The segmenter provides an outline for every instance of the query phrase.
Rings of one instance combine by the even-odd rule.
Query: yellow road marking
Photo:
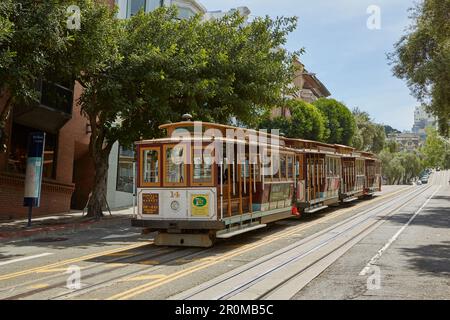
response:
[[[117,253],[113,253],[105,255],[105,256],[120,257],[125,256],[129,256],[133,255],[133,253],[119,252]]]
[[[47,273],[62,272],[66,272],[67,270],[67,268],[50,268],[52,269],[47,269],[37,270],[36,273]]]
[[[71,264],[82,261],[88,260],[114,253],[129,250],[145,246],[153,243],[152,241],[150,242],[141,242],[137,243],[127,246],[119,248],[113,249],[98,253],[86,255],[81,257],[74,258],[43,266],[21,271],[3,275],[0,276],[0,281],[14,278],[38,272],[38,271],[43,270],[55,268],[66,265]]]
[[[148,265],[156,265],[160,264],[160,261],[156,260],[144,260],[146,261],[142,261],[138,262],[139,264]]]
[[[192,262],[196,259],[179,259],[174,262],[178,264],[183,264]]]
[[[369,203],[362,203],[353,207],[339,211],[334,214],[329,215],[308,224],[302,225],[291,230],[283,232],[268,239],[263,239],[251,244],[245,245],[242,248],[234,250],[213,260],[210,257],[197,260],[200,264],[174,273],[164,278],[144,284],[109,297],[107,300],[125,300],[136,296],[176,280],[180,278],[193,273],[199,271],[216,264],[255,249],[262,246],[273,242],[279,239],[295,234],[300,231],[307,229],[319,223],[322,223],[338,216],[342,215],[347,212],[367,205]],[[376,198],[371,203],[379,202],[385,198],[392,197],[411,188],[412,187],[407,187],[395,192]]]
[[[124,282],[135,281],[152,280],[155,280],[167,277],[166,275],[161,274],[158,274],[154,275],[141,275],[128,278],[123,279],[120,281]]]
[[[49,284],[43,283],[42,284],[38,284],[32,285],[26,288],[31,289],[41,289],[49,287]]]

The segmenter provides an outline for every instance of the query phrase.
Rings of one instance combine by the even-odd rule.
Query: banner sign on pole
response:
[[[29,207],[40,207],[42,177],[44,160],[45,132],[33,132],[35,133],[30,133],[28,142],[26,175],[25,182],[24,202],[24,206]]]

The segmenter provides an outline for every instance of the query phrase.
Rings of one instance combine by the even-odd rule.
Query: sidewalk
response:
[[[126,209],[111,211],[111,216],[108,212],[104,212],[104,217],[98,221],[92,218],[83,217],[83,211],[75,211],[68,213],[42,217],[32,219],[32,224],[31,228],[27,228],[28,219],[0,222],[0,241],[5,240],[9,240],[21,238],[27,238],[39,235],[48,235],[54,233],[65,231],[74,231],[88,229],[92,227],[101,227],[123,223],[133,217],[133,208],[131,207]]]

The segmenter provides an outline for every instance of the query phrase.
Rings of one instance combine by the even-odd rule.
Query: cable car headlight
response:
[[[170,207],[171,205],[171,209],[174,211],[179,211],[180,207],[180,203],[177,201],[172,201]]]

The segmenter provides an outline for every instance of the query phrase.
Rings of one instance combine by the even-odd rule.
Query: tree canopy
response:
[[[0,4],[0,69],[6,69],[10,64],[15,53],[11,51],[12,50],[6,46],[11,40],[13,33],[13,24],[10,19],[13,11],[13,6],[11,0],[6,0]]]
[[[449,20],[450,0],[424,0],[411,9],[413,22],[408,31],[395,45],[395,51],[388,56],[394,66],[393,71],[394,75],[405,80],[415,96],[428,107],[428,111],[437,116],[439,121],[440,133],[445,136],[449,136],[450,106],[450,25]]]
[[[360,150],[373,152],[378,153],[382,151],[385,145],[386,135],[384,126],[374,123],[371,119],[369,114],[360,110],[356,107],[352,112],[355,119],[356,127],[355,134],[352,141],[352,146]]]
[[[178,20],[176,7],[160,8],[149,13],[140,12],[128,20],[118,20],[102,6],[86,1],[82,8],[81,30],[74,34],[75,40],[74,48],[81,47],[81,56],[75,56],[74,61],[82,61],[81,65],[87,65],[78,79],[84,90],[80,100],[82,110],[89,120],[92,128],[91,141],[91,150],[96,169],[95,184],[88,211],[93,215],[101,213],[105,189],[109,152],[116,141],[127,145],[142,137],[151,138],[161,134],[158,125],[172,121],[179,121],[183,113],[191,113],[195,120],[203,120],[229,124],[232,117],[247,125],[254,125],[260,115],[281,101],[281,93],[293,76],[292,55],[280,48],[285,43],[287,34],[295,28],[296,19],[280,18],[273,20],[267,17],[255,19],[247,25],[238,13],[217,20],[202,22],[199,16],[184,20]]]
[[[342,103],[334,99],[321,98],[313,103],[322,113],[325,117],[325,121],[326,131],[325,135],[327,143],[336,144],[351,145],[356,129],[356,124],[352,112]]]
[[[438,168],[436,167],[447,168],[447,158],[450,153],[450,141],[446,140],[439,135],[437,131],[431,128],[426,129],[427,134],[427,138],[424,145],[421,149],[421,153],[423,154],[424,158],[424,164],[429,168]]]
[[[276,117],[272,119],[269,116],[270,114],[263,119],[259,126],[262,129],[278,129],[288,137],[291,138],[296,138],[320,141],[324,141],[325,137],[325,119],[321,112],[313,105],[303,101],[295,100],[289,100],[286,104],[291,115],[289,118],[281,117]]]
[[[66,30],[67,10],[70,1],[60,0],[41,1],[27,0],[20,1],[10,0],[0,2],[0,97],[7,97],[6,103],[0,114],[0,128],[2,132],[15,103],[31,104],[38,100],[39,94],[36,85],[36,80],[43,79],[55,81],[67,81],[72,73],[68,63],[67,55],[72,38]],[[0,134],[3,141],[0,146],[4,145],[5,134]]]

